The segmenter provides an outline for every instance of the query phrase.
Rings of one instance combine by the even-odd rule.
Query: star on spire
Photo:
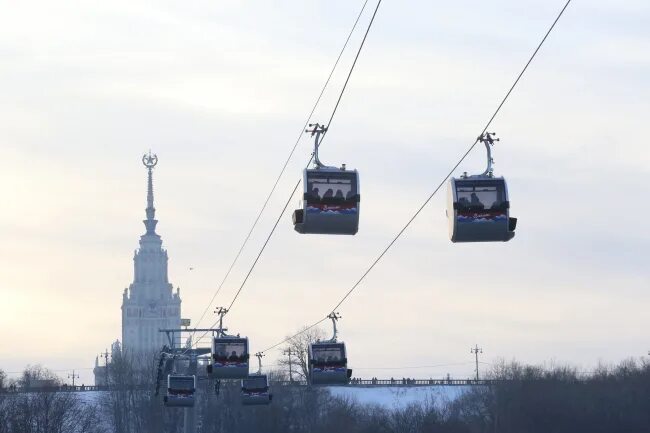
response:
[[[142,159],[143,165],[148,169],[148,184],[147,197],[146,220],[143,221],[146,228],[146,235],[155,235],[155,229],[158,221],[155,218],[155,213],[153,189],[153,177],[152,173],[153,169],[158,163],[158,158],[156,154],[152,154],[150,150],[148,154],[143,155]]]

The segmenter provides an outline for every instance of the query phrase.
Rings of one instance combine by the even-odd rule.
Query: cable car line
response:
[[[572,0],[567,0],[564,6],[559,13],[532,54],[512,85],[498,105],[496,109],[483,128],[481,133],[439,184],[410,218],[379,255],[371,264],[368,268],[346,293],[330,312],[336,311],[346,300],[378,263],[412,223],[454,172],[467,157],[484,135],[532,62]],[[318,321],[290,337],[288,337],[264,350],[263,352],[270,350],[284,343],[314,327],[328,319],[328,315]]]
[[[286,201],[282,210],[275,222],[271,230],[254,261],[252,265],[241,284],[239,288],[227,309],[230,311],[232,307],[236,301],[254,269],[261,256],[269,242],[277,227],[299,185],[301,181],[299,180],[295,185],[287,201]]]
[[[264,243],[235,295],[227,309],[230,311],[240,294],[269,242],[277,227],[292,198],[301,182],[300,179],[295,185]],[[354,70],[358,59],[363,48],[369,32],[371,28],[382,0],[379,0],[376,6],[363,38],[358,49],[354,60],[351,66],[344,84],[342,88],[325,130],[329,130],[329,126],[336,113],[346,89],[349,81]],[[314,158],[313,154],[306,166],[308,166]]]
[[[360,54],[364,46],[366,39],[374,21],[379,8],[383,0],[379,0],[376,6],[363,38],[361,42],[358,50],[349,72],[343,86],[331,115],[325,128],[326,131],[328,131],[331,125],[333,119],[337,111],[347,86],[355,67]],[[322,144],[322,139],[320,143]]]
[[[261,256],[269,242],[288,206],[300,183],[299,180],[294,187],[280,214],[276,220],[272,229],[246,275],[234,297],[226,311],[227,313],[231,309],[249,278]],[[194,340],[189,348],[186,351],[195,346],[207,335],[209,331],[205,331],[195,342]],[[221,320],[219,319],[209,328],[213,328]]]
[[[345,295],[334,307],[331,311],[337,310],[352,293],[406,230],[455,171],[479,142],[488,129],[495,118],[524,74],[542,46],[572,0],[568,0],[542,39],[506,94],[501,101],[493,114],[483,128],[478,137],[439,184],[387,246]]]
[[[317,326],[328,319],[327,315],[326,317],[325,317],[310,325],[298,332],[269,347],[268,347],[260,352],[265,353],[285,343],[311,329]]]
[[[301,178],[295,185],[289,196],[276,221],[250,268],[230,304],[227,310],[230,310],[238,298],[270,240],[275,231],[291,200],[302,180]],[[330,124],[336,113],[348,84],[366,40],[373,23],[382,0],[379,0],[367,27],[366,31],[358,49],[354,60],[351,66],[347,76],[329,120]],[[314,157],[313,154],[307,164],[308,167]],[[200,337],[202,338],[208,333],[206,332]],[[361,12],[357,20],[361,17]]]
[[[379,0],[376,6],[358,50],[327,124],[309,124],[310,129],[304,130],[314,138],[314,149],[311,159],[303,171],[303,194],[300,207],[294,210],[292,217],[294,230],[301,234],[354,235],[358,232],[360,199],[359,186],[359,173],[356,169],[348,171],[343,163],[340,168],[323,164],[319,158],[319,148],[322,142],[330,128],[366,40],[381,4]],[[314,160],[314,167],[309,169],[310,161]]]
[[[252,234],[277,187],[277,186],[287,167],[303,135],[303,131],[308,125],[324,94],[346,48],[369,1],[365,0],[359,13],[353,25],[321,90],[301,130],[272,187],[247,234],[236,255],[207,306],[204,310],[195,326],[198,327],[211,307],[216,297],[222,288],[240,257]]]

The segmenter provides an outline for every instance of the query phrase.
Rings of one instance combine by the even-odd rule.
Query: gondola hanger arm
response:
[[[263,354],[263,352],[258,352],[254,355],[257,357],[258,361],[258,372],[257,374],[261,375],[262,373],[262,357],[266,355]]]
[[[332,320],[333,330],[333,335],[331,339],[326,341],[328,342],[335,343],[337,340],[337,320],[343,317],[337,312],[332,312],[326,317]]]
[[[314,159],[314,165],[318,168],[334,168],[325,165],[320,161],[319,156],[319,150],[320,144],[324,136],[328,129],[328,127],[324,125],[317,123],[307,125],[312,129],[305,129],[305,133],[310,133],[313,138],[314,136],[314,149],[313,153]]]
[[[229,309],[222,307],[218,307],[215,311],[215,312],[219,317],[218,321],[219,325],[217,329],[217,335],[220,337],[224,337],[228,336],[225,332],[229,329],[223,327],[223,320],[224,316],[228,313]]]
[[[482,142],[485,145],[487,154],[487,163],[486,170],[481,174],[484,176],[493,177],[493,168],[492,166],[494,162],[491,151],[491,146],[494,146],[494,142],[499,140],[499,138],[494,138],[495,133],[486,132],[481,136],[479,136],[477,140]]]
[[[482,177],[493,177],[493,167],[494,161],[492,157],[492,151],[491,147],[494,146],[494,141],[500,141],[500,139],[495,137],[496,133],[484,132],[481,136],[477,137],[476,142],[480,142],[484,144],[486,149],[486,153],[487,163],[485,171],[477,176]],[[461,177],[463,178],[467,178],[469,177],[465,171]]]

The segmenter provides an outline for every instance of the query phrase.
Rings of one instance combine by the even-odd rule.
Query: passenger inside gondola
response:
[[[227,343],[218,343],[215,348],[216,351],[215,358],[216,361],[225,362],[242,362],[246,361],[247,357],[245,346],[245,343],[241,342],[229,342]]]
[[[470,201],[470,206],[471,206],[473,210],[483,210],[485,206],[484,205],[480,200],[476,193],[472,191]]]
[[[353,178],[338,178],[334,176],[331,177],[325,174],[319,174],[308,178],[308,181],[309,201],[319,201],[326,198],[330,199],[335,198],[341,201],[354,198],[356,194]],[[321,192],[325,193],[321,196]]]
[[[338,364],[343,361],[343,356],[340,348],[336,347],[330,347],[326,348],[319,348],[314,351],[314,362],[324,365]]]
[[[490,209],[495,210],[503,210],[504,206],[504,205],[503,201],[499,200],[497,200],[493,202],[490,208]]]

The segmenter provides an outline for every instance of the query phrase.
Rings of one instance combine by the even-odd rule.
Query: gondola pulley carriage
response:
[[[448,185],[448,205],[447,214],[449,225],[449,235],[452,242],[479,242],[508,241],[514,237],[517,219],[510,216],[510,204],[506,180],[502,177],[494,177],[492,167],[491,147],[497,139],[493,138],[494,133],[486,133],[478,139],[484,144],[487,150],[487,168],[482,174],[469,176],[465,173],[459,178],[450,178]]]
[[[318,341],[309,345],[308,352],[309,383],[313,385],[345,385],[349,383],[352,374],[352,370],[347,368],[347,356],[345,343],[337,341],[337,331],[336,322],[340,316],[333,312],[327,317],[332,320],[334,332],[333,336],[330,340],[322,341]]]
[[[193,375],[169,374],[167,378],[167,392],[163,399],[165,406],[170,407],[193,407],[195,402],[196,382],[196,377]]]
[[[303,188],[302,207],[294,211],[293,216],[294,229],[301,234],[332,234],[353,235],[357,233],[359,224],[360,195],[359,190],[359,175],[357,170],[348,170],[344,164],[340,168],[327,166],[321,163],[318,154],[318,148],[327,129],[325,126],[317,124],[309,124],[314,129],[305,131],[315,136],[314,167],[305,169],[303,173]]]

